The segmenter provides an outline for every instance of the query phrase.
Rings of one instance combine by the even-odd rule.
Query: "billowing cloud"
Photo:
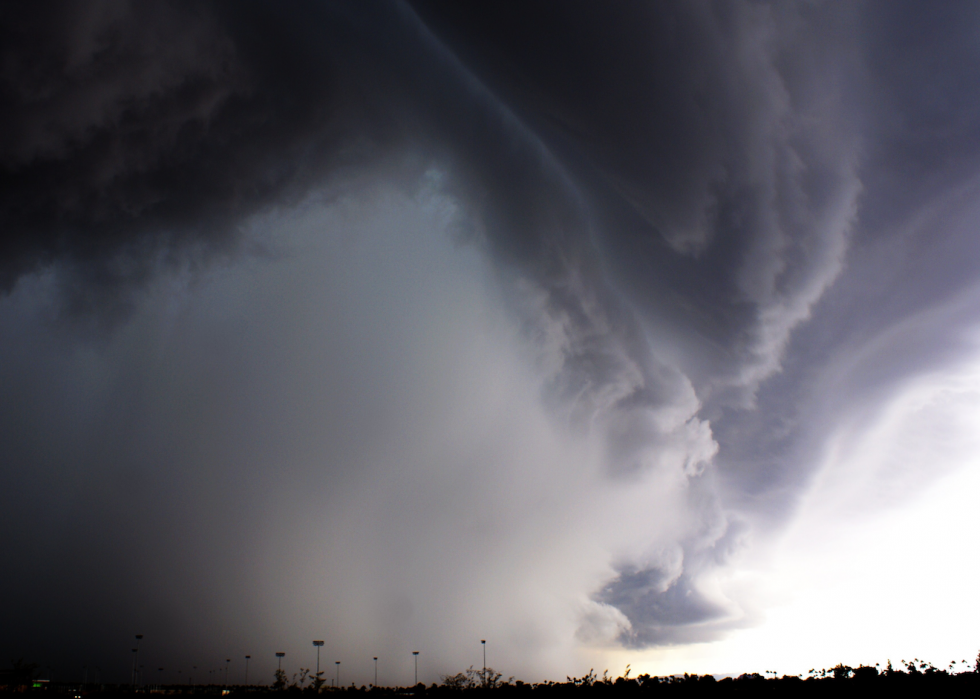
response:
[[[223,648],[324,635],[337,653],[398,655],[424,641],[430,676],[470,664],[458,636],[502,638],[501,658],[534,679],[617,643],[633,649],[705,641],[757,621],[757,602],[724,584],[724,573],[789,519],[842,425],[872,421],[906,381],[968,355],[975,277],[972,236],[976,120],[974,13],[969,6],[770,4],[593,5],[587,3],[499,2],[476,5],[420,0],[407,3],[100,3],[5,7],[0,25],[0,134],[0,257],[4,470],[13,479],[3,520],[28,566],[3,591],[59,601],[41,614],[43,630],[101,628],[95,648],[109,648],[135,624],[156,628],[174,664]],[[54,656],[44,632],[28,633],[30,604],[3,649]]]

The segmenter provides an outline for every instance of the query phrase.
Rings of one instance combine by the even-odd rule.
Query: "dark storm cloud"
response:
[[[391,8],[374,7],[353,18],[342,5],[306,2],[282,9],[258,3],[200,4],[179,3],[63,3],[39,7],[6,5],[3,10],[3,138],[0,155],[2,165],[3,287],[8,291],[20,275],[52,263],[67,263],[81,277],[75,290],[83,304],[86,294],[105,286],[109,294],[132,282],[141,283],[152,270],[155,254],[184,246],[210,248],[225,245],[242,219],[264,207],[303,196],[310,185],[351,161],[359,162],[393,130],[394,115],[368,105],[371,95],[387,94],[391,110],[397,91],[370,68],[370,51],[385,42],[393,23]]]
[[[214,259],[239,244],[250,219],[301,204],[313,190],[337,200],[376,178],[414,194],[431,185],[461,209],[455,234],[486,252],[527,337],[535,344],[545,400],[559,421],[599,436],[608,477],[623,484],[653,474],[681,482],[693,522],[680,527],[670,565],[642,560],[624,562],[594,600],[619,610],[632,625],[621,637],[636,646],[714,637],[729,608],[700,590],[698,576],[725,562],[741,530],[725,505],[782,511],[805,484],[810,467],[795,457],[809,443],[801,436],[822,410],[805,411],[828,360],[906,318],[913,304],[923,311],[974,280],[968,227],[959,226],[946,249],[931,249],[922,230],[906,237],[895,265],[879,263],[874,252],[906,215],[929,207],[972,174],[978,141],[976,11],[969,5],[859,4],[495,2],[480,5],[422,0],[409,3],[116,3],[5,5],[0,14],[0,292],[56,286],[55,305],[122,323],[159,274]],[[32,438],[60,387],[57,378],[33,376],[30,350],[22,350],[25,372],[7,392],[8,470],[27,470],[44,450]],[[124,408],[110,443],[136,453],[159,438],[127,432]],[[91,565],[108,567],[135,543],[121,534]],[[933,355],[932,344],[882,378],[882,385]],[[121,474],[119,483],[150,478],[160,469]],[[69,402],[51,423],[77,424]],[[54,437],[70,446],[85,436],[69,431]],[[722,493],[708,467],[717,452]],[[44,567],[29,584],[58,577]],[[150,564],[137,557],[124,564],[138,571]],[[40,498],[41,482],[18,491]],[[49,536],[27,532],[23,547]],[[813,316],[808,336],[793,335]]]
[[[669,573],[658,568],[622,571],[614,581],[595,597],[598,601],[611,605],[624,612],[631,622],[633,631],[623,634],[622,639],[627,646],[642,647],[664,643],[675,643],[682,640],[703,640],[703,633],[685,633],[685,628],[726,616],[726,610],[702,595],[688,575],[684,574],[672,580]]]
[[[844,274],[822,299],[813,319],[795,333],[780,371],[762,389],[757,410],[730,414],[712,424],[717,437],[724,445],[719,463],[751,501],[765,493],[778,494],[759,510],[783,517],[808,478],[833,416],[852,411],[870,411],[907,378],[927,369],[955,364],[970,353],[970,340],[964,333],[977,319],[969,304],[976,282],[976,168],[980,117],[975,86],[980,50],[974,39],[980,20],[972,3],[952,3],[928,9],[915,2],[864,5],[859,17],[860,90],[849,94],[847,107],[861,128],[862,194],[859,234],[849,250]]]
[[[771,371],[785,337],[836,274],[860,187],[856,177],[854,125],[832,107],[843,97],[856,56],[849,28],[850,10],[829,13],[818,7],[784,7],[691,3],[667,7],[623,4],[601,9],[587,3],[524,3],[471,6],[422,2],[423,18],[430,12],[456,49],[501,93],[588,187],[598,247],[606,253],[613,281],[666,334],[684,337],[684,347],[701,346],[680,362],[702,393],[752,387]]]
[[[853,35],[851,9],[830,13],[818,6],[752,6],[699,3],[663,7],[628,5],[599,8],[586,3],[461,5],[420,2],[421,15],[551,149],[587,193],[590,238],[605,257],[600,277],[583,264],[586,285],[605,314],[625,303],[629,309],[625,328],[608,330],[597,347],[588,343],[589,331],[572,331],[558,386],[567,385],[566,401],[598,385],[584,411],[591,421],[607,419],[612,464],[627,474],[662,465],[661,456],[682,444],[684,471],[694,478],[713,451],[694,415],[721,417],[723,406],[751,404],[759,383],[778,369],[789,335],[840,272],[861,190],[856,149],[859,144],[857,115],[837,109],[856,88],[859,58]],[[635,645],[713,637],[728,610],[691,587],[701,549],[711,546],[726,528],[716,502],[699,510],[704,521],[720,523],[685,543],[675,582],[636,586],[661,569],[629,566],[597,599],[621,610],[633,626],[622,638]],[[597,364],[594,358],[608,356],[610,348],[624,352],[627,362]],[[658,413],[665,405],[677,411],[669,428]],[[668,611],[690,600],[681,621]],[[607,282],[619,296],[602,296]],[[601,315],[584,327],[604,326]],[[564,317],[560,300],[551,315]],[[689,380],[694,390],[685,397],[683,386]]]
[[[627,563],[617,568],[617,575],[595,595],[595,600],[619,609],[630,622],[630,627],[620,633],[619,639],[625,646],[637,648],[666,644],[715,640],[732,627],[735,618],[729,605],[705,593],[699,581],[699,576],[727,563],[744,545],[745,525],[736,518],[726,522],[712,521],[712,510],[705,508],[701,521],[704,528],[721,525],[722,529],[709,532],[701,531],[699,537],[684,543],[674,551],[659,555],[656,561],[643,564]],[[737,623],[745,623],[746,619],[737,619]]]

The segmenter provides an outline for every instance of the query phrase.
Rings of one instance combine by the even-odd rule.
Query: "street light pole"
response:
[[[378,683],[378,668],[377,664],[378,662],[378,658],[379,657],[375,656],[373,658],[375,667],[374,678],[374,685],[372,685],[376,687]]]
[[[324,644],[324,640],[314,640],[313,643],[317,650],[317,660],[315,680],[315,685],[319,688],[320,673],[319,668],[319,659],[320,649]]]
[[[339,689],[339,671],[341,662],[339,661],[335,661],[336,669],[336,685]]]
[[[483,650],[483,684],[485,688],[487,683],[486,678],[487,678],[486,671],[486,639],[481,640]]]
[[[418,685],[417,663],[419,652],[417,651],[412,652],[412,653],[414,657],[415,665],[415,685]]]
[[[278,670],[282,671],[281,670],[281,661],[285,654],[284,652],[276,652],[275,654],[278,659]]]
[[[226,673],[225,686],[229,685],[228,684],[229,671],[231,659],[226,659]]]
[[[133,678],[133,685],[135,686],[137,679],[138,657],[138,652],[141,639],[142,641],[143,635],[138,633],[135,637],[137,642],[136,647],[133,651],[135,655],[134,655]]]
[[[245,658],[246,662],[245,667],[245,684],[247,687],[248,683],[248,664],[250,659],[250,655],[246,655]]]

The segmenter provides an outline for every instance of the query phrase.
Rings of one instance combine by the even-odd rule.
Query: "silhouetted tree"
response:
[[[445,675],[441,677],[442,686],[447,689],[452,690],[461,690],[470,689],[475,686],[471,678],[465,672],[461,672],[454,675]]]
[[[442,686],[447,689],[454,690],[463,690],[483,687],[494,689],[513,682],[515,678],[511,677],[505,682],[501,681],[502,674],[489,667],[484,670],[470,666],[465,672],[452,675],[446,675],[441,677]]]

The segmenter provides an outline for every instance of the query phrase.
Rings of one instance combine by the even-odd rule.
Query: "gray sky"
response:
[[[232,671],[269,682],[280,650],[291,673],[315,662],[311,639],[324,638],[323,668],[341,660],[341,682],[370,683],[376,655],[382,684],[408,684],[416,649],[424,682],[482,663],[481,638],[493,668],[526,680],[554,679],[628,661],[658,673],[752,671],[804,625],[826,624],[809,645],[778,657],[788,669],[934,653],[973,654],[944,626],[950,615],[908,618],[909,638],[889,632],[879,616],[803,615],[817,579],[840,608],[886,609],[879,593],[935,594],[885,542],[915,533],[931,580],[958,579],[964,593],[942,592],[958,614],[975,614],[976,566],[940,546],[974,525],[953,501],[980,488],[973,459],[980,402],[977,259],[980,12],[973,3],[459,3],[421,0],[407,3],[75,3],[2,6],[0,14],[0,445],[0,520],[9,562],[0,590],[13,604],[0,634],[0,657],[33,659],[63,679],[97,666],[107,679],[126,679],[136,632],[150,677],[202,679],[232,657]],[[900,644],[935,635],[948,642],[923,649]]]

